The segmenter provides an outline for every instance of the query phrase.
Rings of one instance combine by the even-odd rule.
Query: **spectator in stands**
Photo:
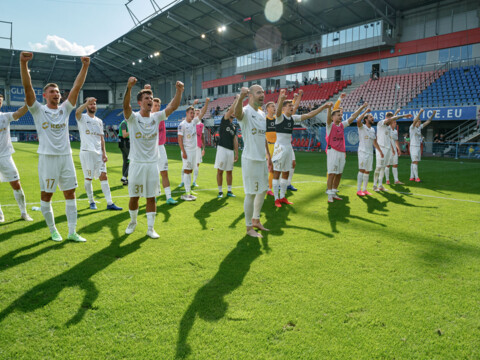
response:
[[[304,79],[304,84],[305,86],[308,85],[308,79],[306,76]]]
[[[364,102],[363,97],[360,97],[359,102],[358,100],[357,106],[360,106],[364,104]]]

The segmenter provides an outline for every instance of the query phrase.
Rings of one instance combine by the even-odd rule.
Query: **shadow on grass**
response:
[[[194,214],[194,216],[199,222],[202,227],[202,231],[207,229],[207,223],[206,219],[210,217],[212,213],[216,212],[228,204],[226,204],[227,197],[225,195],[223,198],[219,199],[215,197],[211,200],[202,204],[202,205]]]
[[[170,209],[175,205],[166,204],[168,203],[164,202],[160,205],[158,205],[158,202],[163,200],[159,200],[158,196],[157,198],[157,203],[156,210],[157,216],[159,213],[163,214],[164,217],[163,222],[168,222],[171,216],[170,211]]]
[[[117,260],[126,256],[134,252],[139,249],[141,244],[149,238],[146,236],[131,243],[121,246],[122,242],[127,239],[127,235],[122,236],[114,239],[108,246],[79,263],[63,273],[58,275],[35,286],[30,290],[25,293],[0,312],[0,322],[2,322],[7,316],[15,311],[20,311],[25,313],[34,311],[46,306],[57,298],[61,291],[69,287],[77,287],[83,290],[85,293],[83,300],[78,310],[74,316],[66,322],[66,326],[78,324],[82,319],[88,310],[97,310],[93,304],[98,297],[99,292],[91,278]]]
[[[394,193],[392,192],[391,192],[382,191],[377,193],[379,194],[385,198],[388,202],[392,202],[396,204],[408,207],[414,207],[423,208],[436,209],[437,207],[415,205],[407,202],[405,198],[406,196],[410,196],[412,195]]]
[[[360,196],[362,197],[358,197],[367,205],[367,212],[371,214],[374,214],[382,216],[388,216],[385,214],[379,214],[378,212],[382,213],[390,211],[386,208],[388,202],[387,200],[383,201],[378,200],[376,197],[370,196]]]
[[[192,351],[187,341],[190,332],[197,317],[207,321],[217,321],[224,317],[228,308],[228,303],[223,298],[241,286],[245,277],[250,269],[251,264],[261,255],[260,244],[257,238],[246,236],[238,242],[236,246],[225,258],[220,265],[218,270],[214,277],[197,291],[192,301],[181,319],[178,335],[176,350],[176,358],[186,358]]]
[[[103,195],[103,193],[101,189],[98,189],[93,191],[94,198],[99,198],[98,195]],[[126,187],[122,185],[120,185],[116,186],[110,187],[111,192],[124,188]],[[79,199],[84,199],[88,198],[86,193],[83,193],[78,196]],[[100,184],[100,180],[95,180],[91,183],[93,184],[98,183],[99,186]],[[103,199],[103,196],[102,198],[99,199]]]
[[[334,201],[334,203],[328,203],[328,216],[332,231],[335,233],[339,233],[337,226],[337,222],[345,223],[349,223],[350,219],[354,219],[359,220],[373,224],[383,227],[386,227],[386,225],[381,223],[376,222],[363,217],[360,217],[355,215],[351,215],[350,207],[347,205],[349,202],[349,196],[342,196],[343,200],[339,201]]]

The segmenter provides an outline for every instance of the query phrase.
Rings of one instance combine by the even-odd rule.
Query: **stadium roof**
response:
[[[380,18],[393,25],[398,12],[437,2],[433,1],[395,0],[304,0],[300,3],[296,0],[283,0],[283,14],[278,22],[272,23],[267,20],[266,15],[267,0],[183,0],[143,22],[124,35],[92,54],[92,63],[87,79],[87,83],[112,83],[125,81],[129,75],[135,76],[143,83],[169,74],[186,71],[198,66],[219,63],[221,59],[242,55],[277,44],[313,37],[352,25]],[[81,66],[79,57],[36,53],[30,65],[32,80],[73,82]],[[6,74],[7,81],[20,78],[18,62],[20,52],[0,48],[0,72]],[[267,12],[273,17],[278,6]],[[220,26],[225,26],[225,32],[217,31]],[[269,0],[278,4],[281,0]]]

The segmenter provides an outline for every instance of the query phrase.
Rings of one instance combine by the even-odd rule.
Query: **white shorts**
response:
[[[75,169],[72,156],[71,154],[65,155],[51,155],[39,154],[38,170],[40,186],[41,191],[49,193],[55,193],[57,185],[61,191],[63,191],[74,189],[78,186]]]
[[[129,197],[139,197],[152,198],[160,195],[160,183],[158,167],[153,163],[142,163],[131,161],[129,167],[128,187]]]
[[[410,146],[410,152],[411,160],[416,162],[417,161],[421,161],[421,147],[419,146]]]
[[[330,174],[342,174],[345,164],[345,153],[343,152],[338,151],[332,148],[330,148],[327,152],[327,173]]]
[[[182,170],[194,170],[194,169],[196,166],[196,150],[185,150],[187,156],[187,160],[182,157],[183,167],[182,165]]]
[[[398,154],[396,149],[394,153],[393,151],[392,154],[390,158],[390,162],[386,164],[388,165],[386,166],[393,166],[398,165]]]
[[[364,170],[368,172],[371,172],[373,167],[373,153],[369,153],[362,151],[358,151],[358,165],[359,169]]]
[[[292,161],[295,161],[296,160],[294,150],[293,152],[293,147],[292,150],[293,154],[292,157]]]
[[[83,172],[85,178],[92,179],[98,179],[101,173],[107,173],[106,165],[102,159],[102,155],[96,153],[92,151],[80,151],[80,160]]]
[[[242,174],[245,194],[260,194],[268,190],[268,172],[267,161],[259,161],[246,159],[242,157]]]
[[[196,150],[196,164],[199,164],[203,162],[202,152],[202,148],[197,147]]]
[[[221,146],[217,146],[217,148],[214,168],[219,169],[223,171],[232,171],[234,166],[234,151],[223,147]]]
[[[383,159],[381,156],[378,150],[376,148],[376,166],[377,168],[386,166],[388,164],[391,162],[392,151],[391,147],[384,147],[382,146],[380,147],[384,156]]]
[[[274,150],[272,158],[273,165],[274,171],[281,172],[288,172],[292,169],[293,155],[294,153],[292,148],[283,145],[275,144]]]
[[[0,157],[0,182],[10,182],[15,181],[20,179],[18,171],[11,155],[10,156],[6,156]]]
[[[159,145],[158,148],[159,157],[158,158],[158,168],[160,172],[163,171],[168,171],[168,161],[165,145]]]

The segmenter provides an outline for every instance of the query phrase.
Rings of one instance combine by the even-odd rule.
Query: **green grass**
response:
[[[418,166],[423,183],[394,187],[388,192],[361,199],[356,196],[357,157],[349,154],[340,192],[345,201],[327,205],[325,191],[326,158],[323,153],[297,153],[297,169],[293,180],[299,192],[288,194],[293,206],[276,209],[271,199],[266,199],[261,219],[271,231],[260,241],[244,236],[243,193],[239,163],[234,171],[235,198],[217,200],[213,149],[208,149],[199,177],[200,191],[196,202],[181,202],[174,207],[166,205],[164,195],[159,201],[156,229],[161,236],[157,241],[146,237],[145,203],[142,198],[137,231],[128,237],[123,233],[129,221],[128,211],[108,212],[98,182],[94,182],[99,211],[88,210],[78,155],[78,144],[73,144],[78,178],[78,232],[89,240],[85,244],[51,241],[41,213],[30,211],[34,223],[19,221],[19,214],[13,196],[8,184],[0,183],[0,198],[7,221],[0,226],[0,359],[58,358],[63,359],[171,359],[177,357],[196,359],[358,359],[389,358],[452,359],[480,357],[480,247],[479,243],[480,185],[480,163],[426,159]],[[36,145],[18,143],[14,156],[29,203],[39,202]],[[108,172],[115,202],[126,209],[128,203],[127,188],[120,186],[121,157],[116,144],[109,144]],[[177,147],[167,147],[172,187],[180,182],[180,155]],[[57,189],[53,206],[59,231],[65,238],[67,227],[62,194]],[[402,156],[399,167],[401,180],[407,180],[410,160]]]

